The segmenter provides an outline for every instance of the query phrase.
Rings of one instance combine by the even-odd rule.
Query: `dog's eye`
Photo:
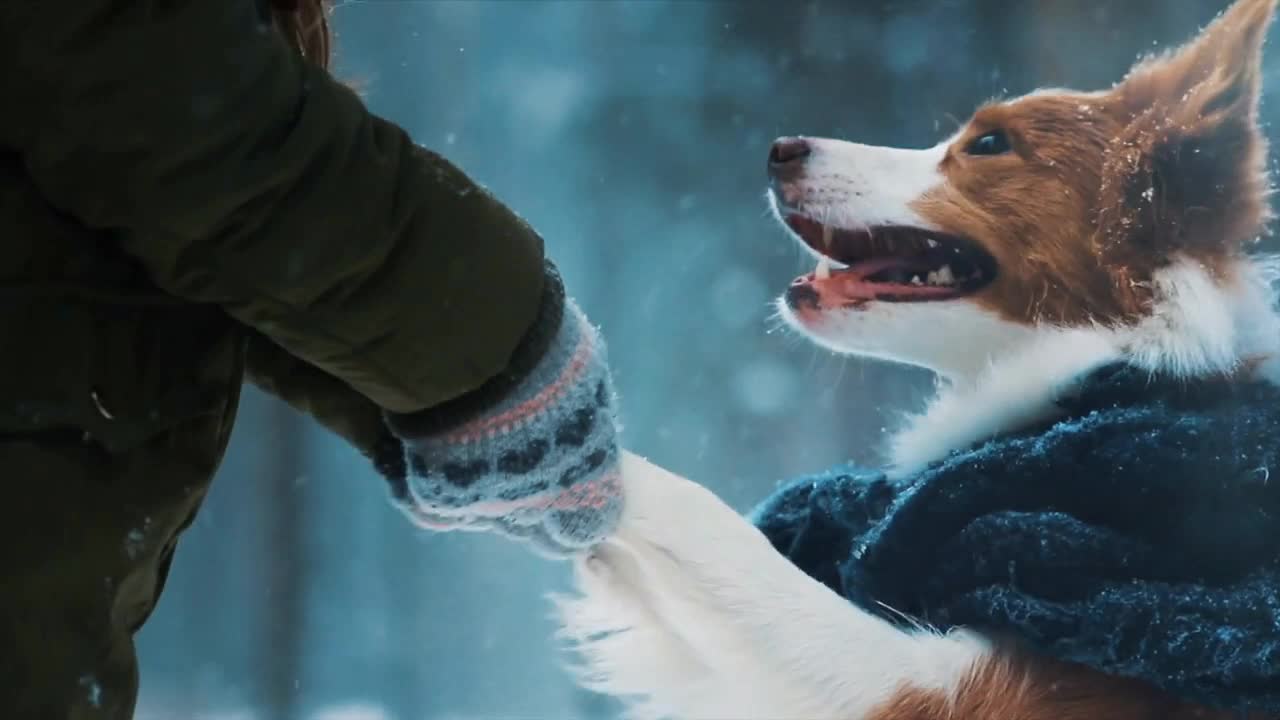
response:
[[[987,156],[1004,154],[1012,149],[1007,134],[1001,130],[995,130],[982,135],[972,140],[966,149],[967,153],[971,155]]]

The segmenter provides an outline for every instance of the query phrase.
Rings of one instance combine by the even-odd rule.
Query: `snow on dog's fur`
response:
[[[796,280],[778,304],[784,317],[819,344],[839,352],[922,366],[938,373],[938,396],[891,444],[892,471],[907,475],[950,452],[1007,431],[1052,419],[1057,398],[1090,370],[1118,360],[1187,378],[1252,373],[1280,380],[1280,323],[1274,310],[1271,265],[1247,252],[1269,221],[1266,144],[1257,124],[1262,44],[1277,0],[1239,0],[1186,47],[1138,65],[1111,90],[1090,93],[1050,90],[983,107],[955,136],[926,151],[880,148],[827,139],[783,138],[770,152],[771,200],[780,220],[819,258],[816,271]],[[628,503],[618,533],[577,564],[578,596],[558,602],[566,637],[580,656],[579,675],[586,686],[626,700],[640,717],[882,720],[919,719],[1031,720],[1216,717],[1140,685],[1022,653],[972,633],[904,632],[853,606],[788,563],[755,528],[707,490],[628,455],[623,468]]]

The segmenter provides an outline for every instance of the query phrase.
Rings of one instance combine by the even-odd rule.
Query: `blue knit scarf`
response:
[[[812,576],[864,608],[898,624],[916,620],[944,629],[962,625],[1021,638],[1051,655],[1116,675],[1142,679],[1184,698],[1220,708],[1280,712],[1280,389],[1263,383],[1221,379],[1190,382],[1158,379],[1127,366],[1110,366],[1090,376],[1079,394],[1061,401],[1067,416],[1048,427],[1000,438],[953,455],[907,481],[891,481],[876,472],[844,467],[787,484],[757,510],[753,519],[781,552]]]

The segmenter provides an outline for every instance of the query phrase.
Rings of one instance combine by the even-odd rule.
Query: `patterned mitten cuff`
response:
[[[539,318],[504,373],[478,390],[441,407],[408,415],[387,415],[388,425],[405,444],[409,471],[405,482],[392,490],[396,502],[416,524],[433,529],[495,530],[530,541],[547,554],[562,556],[591,547],[613,531],[621,510],[614,395],[601,336],[571,300],[566,299],[558,277],[550,266]]]

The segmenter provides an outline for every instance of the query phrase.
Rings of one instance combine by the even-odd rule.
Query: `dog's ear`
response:
[[[1177,112],[1185,122],[1210,123],[1229,115],[1251,120],[1256,118],[1262,68],[1262,48],[1277,0],[1238,0],[1206,27],[1191,42],[1170,52],[1147,59],[1137,64],[1110,93],[1121,111],[1127,111],[1137,116],[1158,108]]]
[[[1184,47],[1140,63],[1105,96],[1105,104],[1123,129],[1110,149],[1104,175],[1100,240],[1106,242],[1145,241],[1144,252],[1221,251],[1225,242],[1234,247],[1256,237],[1270,217],[1266,171],[1266,142],[1258,123],[1263,46],[1277,0],[1238,0]]]

